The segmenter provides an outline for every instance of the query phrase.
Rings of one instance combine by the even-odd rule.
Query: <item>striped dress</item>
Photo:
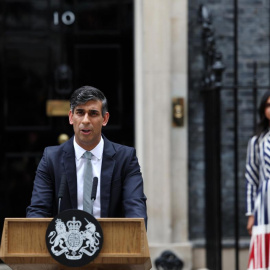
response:
[[[250,243],[249,259],[248,264],[248,270],[254,269],[263,270],[270,269],[270,189],[268,188],[268,184],[270,176],[270,131],[269,131],[257,137],[257,136],[252,137],[248,144],[245,179],[246,179],[246,196],[247,210],[246,215],[254,215],[254,225],[252,229],[252,235]]]

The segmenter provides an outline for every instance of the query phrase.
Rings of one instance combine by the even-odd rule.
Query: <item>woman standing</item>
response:
[[[257,127],[256,133],[250,140],[248,144],[245,179],[246,179],[246,196],[247,210],[246,214],[248,217],[247,229],[251,237],[248,270],[255,269],[265,270],[270,268],[270,186],[268,185],[270,176],[270,91],[268,91],[263,95],[259,109],[260,121]]]

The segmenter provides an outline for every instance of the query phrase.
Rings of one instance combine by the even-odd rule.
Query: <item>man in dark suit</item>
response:
[[[146,202],[146,198],[143,191],[143,181],[135,150],[134,148],[125,146],[111,142],[101,133],[102,127],[107,125],[109,116],[106,98],[100,90],[89,86],[85,86],[76,90],[71,96],[70,103],[69,122],[73,127],[75,135],[68,141],[58,146],[53,146],[45,148],[43,156],[38,166],[35,179],[31,202],[30,206],[27,207],[27,217],[52,217],[56,215],[58,211],[58,199],[59,189],[62,181],[66,181],[66,185],[61,203],[61,211],[68,209],[84,209],[83,196],[84,180],[85,168],[87,163],[83,153],[90,151],[92,156],[91,163],[92,176],[98,178],[97,194],[93,209],[93,214],[96,218],[101,217],[128,217],[132,218],[139,217],[144,218],[147,223]]]

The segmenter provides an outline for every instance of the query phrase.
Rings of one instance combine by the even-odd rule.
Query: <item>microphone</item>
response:
[[[61,203],[62,198],[63,198],[66,187],[66,176],[64,173],[61,178],[60,186],[58,196],[58,214],[60,213],[60,209]]]
[[[98,178],[96,177],[94,177],[92,187],[91,199],[93,202],[96,198],[97,188],[98,182]]]
[[[98,183],[98,179],[99,178],[95,177],[93,179],[92,189],[91,196],[91,203],[90,210],[90,214],[93,215],[93,205],[96,198],[97,188]]]

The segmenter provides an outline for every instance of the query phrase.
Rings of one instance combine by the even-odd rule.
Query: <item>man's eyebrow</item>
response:
[[[89,109],[88,112],[99,112],[99,110],[97,109]],[[75,111],[85,111],[85,109],[81,108],[76,108]]]
[[[88,111],[90,112],[88,113],[95,115],[100,115],[101,113],[99,110],[93,109]]]

